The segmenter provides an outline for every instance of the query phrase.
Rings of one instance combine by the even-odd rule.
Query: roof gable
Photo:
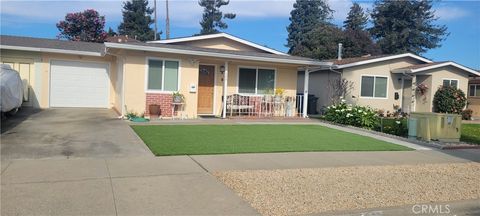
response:
[[[258,51],[266,53],[281,55],[288,55],[284,53],[252,42],[234,36],[226,33],[219,33],[215,34],[212,34],[195,36],[178,38],[162,40],[152,41],[146,43],[174,44],[186,45],[195,46],[203,48],[213,48],[230,50],[247,51]]]
[[[474,70],[464,66],[451,61],[448,61],[444,62],[435,62],[424,64],[414,65],[407,67],[395,69],[394,68],[393,72],[402,72],[415,73],[422,72],[433,69],[445,67],[450,66],[467,72],[475,75],[480,76],[480,72],[478,72]]]
[[[332,60],[334,67],[334,68],[341,69],[345,68],[358,66],[363,65],[390,60],[404,58],[406,57],[415,59],[425,63],[432,63],[432,61],[423,57],[409,53],[403,53],[405,54],[392,55],[388,55],[370,56],[351,58],[347,58],[339,60]]]

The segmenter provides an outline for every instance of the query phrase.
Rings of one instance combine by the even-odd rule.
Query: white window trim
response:
[[[389,77],[387,76],[382,75],[378,75],[362,74],[360,78],[360,90],[359,95],[360,98],[369,99],[378,99],[385,100],[389,98]],[[373,77],[374,79],[373,88],[373,92],[372,97],[366,96],[362,96],[361,93],[362,84],[363,77]],[[375,90],[376,78],[379,77],[386,78],[387,80],[386,93],[386,97],[375,97]]]
[[[480,97],[480,95],[476,95],[476,90],[479,89],[480,89],[480,84],[469,84],[468,90],[468,94],[467,97]],[[471,91],[470,93],[471,89],[471,86],[475,86],[474,92],[474,96],[472,96],[470,95]]]
[[[460,84],[459,79],[447,78],[442,78],[442,87],[443,85],[443,81],[448,80],[449,80],[449,85],[451,85],[451,81],[453,80],[457,81],[457,85],[456,88],[459,89]]]
[[[180,91],[181,77],[181,60],[179,59],[166,58],[156,57],[146,57],[145,64],[145,92],[148,93],[169,93],[178,92]],[[148,88],[149,68],[149,60],[159,60],[163,61],[162,68],[162,88],[161,90],[155,89],[150,89]],[[177,89],[176,91],[164,90],[165,85],[165,61],[177,61],[178,63],[178,72],[177,85]]]
[[[274,72],[274,89],[273,89],[275,92],[277,81],[277,69],[275,68],[264,67],[250,66],[246,66],[241,65],[237,66],[237,73],[236,92],[237,94],[249,96],[249,95],[262,96],[266,94],[258,94],[258,70],[261,69],[273,70]],[[255,93],[240,93],[239,90],[239,80],[240,70],[241,68],[246,69],[254,69],[256,70],[255,87]]]

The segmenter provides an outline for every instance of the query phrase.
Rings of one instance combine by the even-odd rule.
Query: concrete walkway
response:
[[[318,152],[221,155],[152,157],[69,159],[19,160],[1,161],[1,215],[153,215],[254,215],[258,214],[251,206],[212,176],[210,172],[235,169],[273,169],[376,165],[465,162],[480,160],[480,149],[468,150],[384,152]]]

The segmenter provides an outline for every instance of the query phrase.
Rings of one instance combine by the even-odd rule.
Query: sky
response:
[[[111,27],[116,30],[122,18],[122,1],[111,0],[81,1],[68,0],[56,1],[32,0],[0,0],[0,33],[6,35],[16,35],[49,38],[55,38],[59,32],[55,24],[64,18],[66,13],[82,11],[86,9],[94,9],[106,17],[106,28]],[[435,61],[442,61],[451,60],[474,69],[480,69],[480,0],[452,1],[434,1],[435,14],[438,18],[435,24],[446,25],[450,34],[440,48],[432,49],[422,55]],[[233,20],[227,20],[228,28],[223,31],[241,38],[285,52],[289,49],[285,47],[287,35],[286,27],[289,23],[289,18],[293,5],[294,0],[231,0],[229,5],[222,7],[222,11],[236,13],[237,17]],[[169,0],[171,37],[190,36],[199,32],[202,9],[198,4],[197,0]],[[329,0],[329,5],[335,12],[333,22],[338,25],[342,24],[352,4],[352,0]],[[165,1],[157,0],[158,28],[164,31],[165,23]],[[373,1],[363,1],[353,0],[358,2],[364,9],[371,10]],[[153,0],[150,0],[149,4],[153,6]]]

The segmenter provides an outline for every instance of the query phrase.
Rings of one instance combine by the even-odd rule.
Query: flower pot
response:
[[[182,96],[173,96],[173,103],[182,103],[183,101],[183,100]]]
[[[149,112],[150,116],[160,116],[161,112],[160,105],[149,105]]]

